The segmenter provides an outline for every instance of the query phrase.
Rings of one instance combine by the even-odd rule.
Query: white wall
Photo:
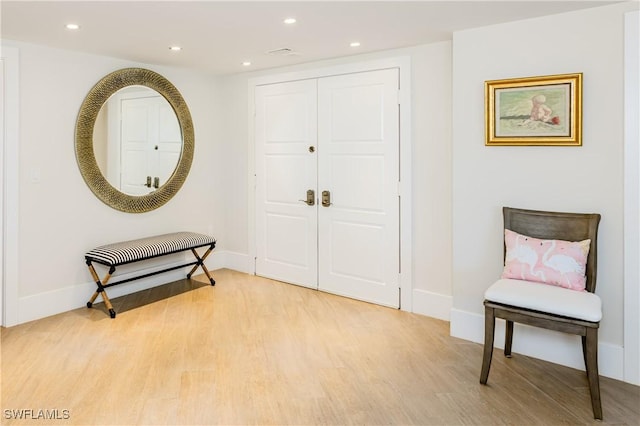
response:
[[[458,32],[453,35],[453,284],[454,307],[451,326],[453,335],[481,342],[483,334],[483,291],[500,275],[502,267],[502,206],[558,211],[597,212],[602,215],[599,236],[597,294],[602,298],[604,315],[600,330],[600,370],[603,375],[622,379],[623,307],[623,94],[623,32],[624,12],[639,6],[635,2]],[[583,147],[484,147],[483,82],[487,80],[575,72],[583,72]],[[529,340],[514,338],[514,350],[580,368],[583,364],[579,339],[542,330],[526,329],[519,336],[528,335]]]
[[[17,280],[18,294],[18,312],[7,323],[22,322],[82,306],[95,289],[83,258],[84,252],[98,245],[116,241],[181,230],[218,234],[223,227],[224,215],[221,200],[219,170],[224,162],[220,155],[217,135],[219,98],[215,81],[211,76],[179,69],[144,65],[110,58],[72,52],[22,43],[3,41],[3,45],[19,48],[19,96],[19,206],[18,253],[19,263]],[[162,74],[178,88],[189,105],[195,128],[195,156],[190,173],[183,187],[173,199],[157,210],[141,214],[127,214],[112,209],[97,199],[85,184],[77,166],[74,148],[74,130],[79,107],[91,87],[107,73],[128,66],[147,67]],[[136,290],[135,284],[111,289],[110,297]],[[159,276],[147,281],[163,282],[167,277]],[[224,239],[219,237],[219,247],[224,250]],[[163,262],[180,260],[178,256]]]
[[[398,49],[375,54],[357,56],[251,73],[246,73],[224,77],[220,80],[221,98],[224,104],[222,133],[224,141],[225,175],[226,235],[228,251],[235,253],[239,265],[243,256],[247,255],[249,247],[247,223],[250,198],[247,189],[249,151],[248,118],[249,110],[247,89],[249,80],[258,77],[403,56],[411,57],[412,89],[411,103],[412,119],[411,136],[412,140],[413,200],[413,311],[448,320],[451,303],[451,147],[450,143],[451,109],[451,42],[443,42],[404,49]],[[252,260],[244,259],[245,264]]]
[[[417,47],[412,52],[412,87],[413,183],[413,308],[414,312],[448,320],[453,301],[452,290],[452,150],[451,140],[452,112],[452,65],[451,61],[452,49],[451,41]]]

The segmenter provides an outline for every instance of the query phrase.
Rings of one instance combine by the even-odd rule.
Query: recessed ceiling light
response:
[[[286,24],[293,24],[297,22],[298,21],[294,18],[290,17],[291,18],[287,18],[282,21]]]
[[[350,47],[358,47],[362,44],[359,42],[351,42],[350,45]]]
[[[168,48],[172,51],[180,51],[183,49],[179,46],[171,46]]]
[[[250,66],[251,64],[251,62],[249,61],[246,61],[242,62],[242,65],[245,66]]]
[[[68,24],[67,23],[65,27],[70,30],[77,30],[81,27],[77,24],[71,23]]]

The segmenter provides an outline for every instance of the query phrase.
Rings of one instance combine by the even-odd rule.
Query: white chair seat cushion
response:
[[[577,291],[534,282],[511,279],[500,279],[487,289],[484,296],[486,300],[502,304],[514,306],[592,322],[599,322],[602,317],[601,299],[597,295],[584,291]]]

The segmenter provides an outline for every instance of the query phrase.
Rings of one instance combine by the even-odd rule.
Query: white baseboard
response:
[[[231,269],[240,272],[247,273],[251,273],[249,255],[230,251],[221,251],[217,253],[218,257],[215,269],[219,269],[224,268]]]
[[[96,289],[95,283],[90,281],[81,284],[65,287],[61,289],[18,298],[18,324],[24,323],[86,306],[87,302]],[[108,293],[110,299],[145,290],[153,287],[185,278],[191,267],[178,269],[109,288]],[[223,268],[227,268],[244,272],[248,272],[248,256],[237,253],[222,250],[213,252],[207,259],[205,263],[208,269],[212,271]],[[112,282],[179,265],[184,262],[174,261],[170,263],[156,264],[151,268],[138,269],[117,276]],[[103,301],[99,296],[96,303]],[[202,273],[201,269],[196,274]]]
[[[412,310],[415,313],[443,320],[450,321],[450,315],[452,307],[453,297],[418,289],[413,289]]]
[[[18,319],[20,324],[86,306],[89,299],[96,289],[95,282],[88,282],[83,284],[75,285],[52,291],[19,298]],[[166,283],[184,278],[188,271],[186,267],[184,270],[179,269],[154,276],[145,278],[108,289],[108,295],[110,299],[141,291]],[[124,274],[117,279],[126,279],[134,274]],[[150,270],[140,270],[140,274],[151,272]],[[101,303],[103,299],[99,296],[95,303]],[[165,267],[172,267],[171,263]]]
[[[581,337],[515,323],[512,352],[517,353],[578,369],[584,370],[584,363],[580,338]],[[472,313],[452,308],[451,315],[450,332],[451,336],[483,344],[484,340],[484,315]],[[619,380],[624,380],[623,368],[624,352],[622,346],[601,342],[598,346],[598,355],[599,375]],[[505,320],[497,319],[496,324],[494,346],[500,349],[504,349]]]

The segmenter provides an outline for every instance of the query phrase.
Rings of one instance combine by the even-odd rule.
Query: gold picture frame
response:
[[[485,108],[486,134],[485,145],[490,146],[582,146],[582,73],[574,73],[532,77],[485,81]]]

